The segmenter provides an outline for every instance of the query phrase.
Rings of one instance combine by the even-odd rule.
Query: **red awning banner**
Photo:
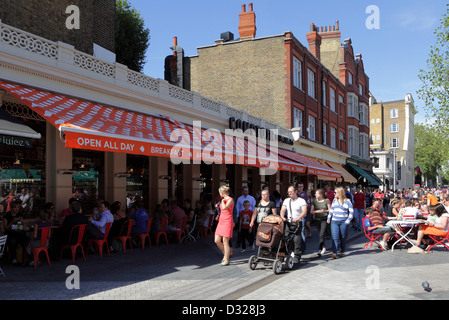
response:
[[[170,117],[162,115],[149,115],[94,103],[0,81],[0,86],[19,101],[29,107],[64,134],[65,146],[71,148],[152,156],[166,157],[175,160],[179,160],[207,161],[215,163],[248,165],[263,168],[286,170],[296,172],[304,172],[306,167],[292,159],[282,158],[275,152],[270,152],[270,146],[266,146],[255,138],[250,136],[226,135],[215,129],[205,129],[200,126],[192,126],[184,124]]]

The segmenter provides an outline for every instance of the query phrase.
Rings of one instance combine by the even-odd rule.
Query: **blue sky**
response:
[[[339,19],[342,42],[347,38],[351,38],[355,53],[362,53],[365,69],[370,79],[370,90],[378,100],[387,101],[404,99],[406,93],[411,93],[415,100],[415,105],[419,113],[415,118],[416,122],[423,122],[425,115],[425,106],[416,93],[422,84],[418,78],[419,70],[425,68],[431,45],[435,44],[434,30],[439,26],[441,17],[447,9],[445,1],[435,0],[346,0],[342,1],[328,0],[313,1],[283,0],[276,1],[266,0],[228,0],[224,1],[204,0],[173,0],[169,1],[155,0],[128,0],[140,12],[150,30],[151,38],[144,73],[154,78],[164,78],[164,58],[173,53],[170,49],[174,36],[178,37],[178,45],[183,47],[186,56],[196,55],[198,47],[214,44],[222,32],[229,31],[239,38],[238,32],[239,16],[242,4],[253,3],[256,15],[257,37],[277,35],[287,31],[292,31],[296,38],[308,48],[306,36],[310,29],[310,23],[320,26],[334,25]],[[371,12],[366,13],[367,7],[375,4],[379,10],[379,29],[368,29],[365,21],[371,17]]]

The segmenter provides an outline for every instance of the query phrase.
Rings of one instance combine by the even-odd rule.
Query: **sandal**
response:
[[[229,266],[229,262],[225,263],[224,262],[223,260],[219,265],[222,266]]]

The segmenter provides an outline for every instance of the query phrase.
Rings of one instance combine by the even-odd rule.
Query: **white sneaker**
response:
[[[326,253],[326,249],[324,246],[323,248],[320,253],[322,254],[320,255],[324,255]]]
[[[388,250],[388,246],[387,243],[386,243],[382,241],[381,240],[380,244],[383,250]]]

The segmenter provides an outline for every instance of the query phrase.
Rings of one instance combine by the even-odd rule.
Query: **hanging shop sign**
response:
[[[3,145],[10,147],[19,147],[31,149],[33,147],[32,144],[32,139],[21,137],[5,135],[0,135],[0,144]]]

